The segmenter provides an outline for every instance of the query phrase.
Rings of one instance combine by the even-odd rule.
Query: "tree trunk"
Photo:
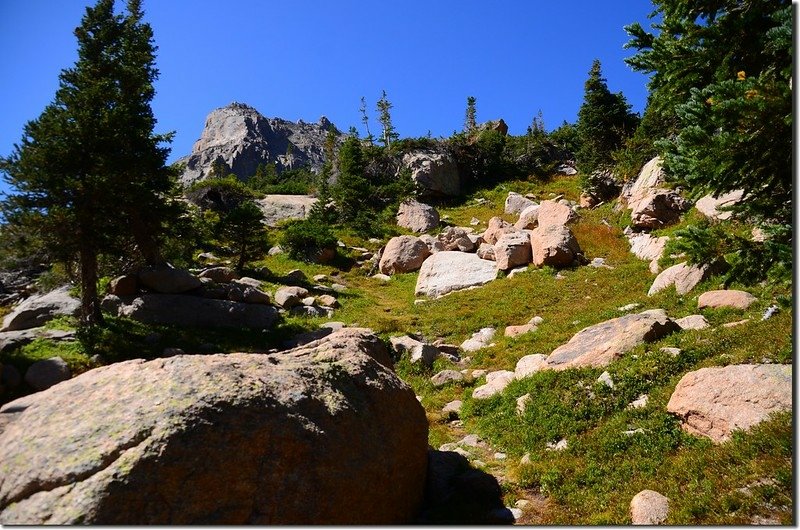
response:
[[[90,244],[82,243],[80,249],[81,287],[81,324],[85,326],[92,326],[103,323],[103,319],[99,304],[97,288],[97,281],[98,269],[97,254]]]
[[[158,265],[163,263],[163,259],[160,254],[157,241],[152,230],[142,218],[141,213],[134,209],[129,212],[131,224],[131,230],[135,241],[141,255],[147,265]]]

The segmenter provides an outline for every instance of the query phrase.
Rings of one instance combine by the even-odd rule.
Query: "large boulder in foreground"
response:
[[[559,370],[584,366],[599,367],[606,366],[628,351],[640,344],[657,340],[670,333],[680,330],[679,326],[669,318],[663,309],[654,309],[635,314],[631,314],[605,321],[583,329],[573,336],[567,343],[560,346],[549,355],[546,364],[547,368]]]
[[[717,443],[728,440],[735,429],[747,430],[766,419],[771,413],[792,409],[792,365],[749,364],[707,368],[688,373],[680,380],[668,403],[666,410],[681,417],[683,429],[692,434],[706,437]]]
[[[80,309],[80,301],[69,294],[70,287],[65,285],[46,294],[32,296],[24,300],[11,311],[3,320],[3,325],[0,331],[15,331],[38,327],[58,316],[78,316]]]
[[[206,298],[197,296],[158,294],[144,294],[136,297],[118,297],[111,295],[105,297],[102,303],[103,309],[118,316],[153,324],[166,324],[190,327],[240,328],[263,329],[271,328],[277,317],[277,310],[272,306]]]
[[[0,436],[0,519],[3,524],[257,524],[396,524],[410,522],[420,507],[425,486],[427,459],[427,420],[412,390],[393,373],[383,342],[367,329],[348,328],[296,349],[268,355],[238,353],[210,355],[183,355],[150,361],[134,360],[95,369],[50,389],[7,404],[0,411],[0,416],[13,416]]]
[[[455,291],[485,284],[495,279],[497,275],[495,262],[479,258],[477,254],[454,251],[443,251],[434,254],[427,258],[420,269],[414,294],[436,297]]]
[[[418,270],[430,253],[428,246],[419,238],[414,236],[405,235],[395,237],[389,240],[384,250],[379,263],[379,269],[381,273],[389,275],[410,272]]]

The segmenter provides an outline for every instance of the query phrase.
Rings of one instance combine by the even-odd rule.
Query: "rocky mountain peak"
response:
[[[320,170],[324,162],[324,144],[327,133],[331,127],[340,138],[342,133],[325,117],[321,117],[317,123],[295,122],[278,118],[267,118],[253,107],[243,103],[233,102],[228,105],[214,110],[208,115],[201,136],[194,145],[190,155],[181,160],[186,166],[180,180],[186,186],[209,177],[214,164],[219,161],[225,163],[229,171],[243,181],[254,175],[259,164],[274,164],[278,171],[308,167],[315,172]]]

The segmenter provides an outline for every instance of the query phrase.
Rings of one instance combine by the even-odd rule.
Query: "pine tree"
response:
[[[77,254],[81,272],[82,324],[92,325],[102,321],[97,295],[98,257],[101,253],[119,254],[129,247],[128,241],[135,241],[139,255],[148,262],[157,262],[160,227],[168,217],[177,213],[164,198],[171,185],[170,170],[164,165],[169,149],[160,145],[170,140],[170,136],[153,134],[155,122],[150,106],[154,94],[153,83],[157,77],[151,28],[143,21],[139,0],[129,0],[126,15],[114,14],[114,0],[99,0],[95,6],[87,8],[81,24],[75,31],[79,47],[76,65],[61,72],[59,87],[54,99],[37,119],[26,124],[21,142],[0,166],[13,191],[2,205],[8,221],[21,223],[47,243],[54,259],[68,260]]]
[[[377,101],[377,108],[379,112],[379,120],[383,128],[382,139],[384,146],[388,148],[392,144],[390,143],[400,137],[393,126],[390,111],[393,106],[389,101],[385,90],[383,90],[381,98]]]
[[[366,134],[366,139],[370,146],[374,145],[374,137],[370,131],[369,126],[369,119],[367,113],[367,106],[366,101],[364,96],[362,96],[359,111],[361,115],[361,120],[364,125]]]
[[[464,128],[465,132],[469,133],[475,130],[477,126],[476,119],[476,98],[473,96],[469,96],[467,99],[467,105],[465,113],[465,123]]]
[[[363,212],[370,195],[370,184],[364,175],[365,163],[359,139],[350,137],[344,141],[339,151],[338,159],[339,173],[336,183],[332,190],[340,222],[351,223],[355,221],[361,212]]]
[[[235,269],[241,272],[247,262],[260,256],[268,248],[265,230],[262,224],[264,217],[259,207],[251,199],[242,202],[224,215],[217,226],[217,232],[219,239],[228,243],[233,253],[237,258]]]
[[[664,156],[666,169],[673,179],[689,187],[695,197],[709,193],[717,195],[738,189],[744,190],[746,198],[733,208],[735,216],[755,222],[769,236],[762,242],[739,238],[729,246],[726,259],[733,265],[729,278],[756,282],[768,274],[790,277],[792,264],[792,85],[792,9],[789,0],[761,0],[744,3],[735,0],[683,2],[679,0],[656,0],[655,4],[662,20],[653,26],[659,34],[648,33],[638,23],[625,28],[633,38],[629,45],[639,52],[627,61],[635,70],[650,73],[651,107],[655,119],[670,126],[663,129],[656,146]],[[688,231],[686,236],[700,240],[699,234]]]
[[[610,93],[606,81],[602,76],[600,61],[594,60],[585,85],[584,100],[578,115],[577,130],[579,147],[576,156],[576,161],[582,173],[587,174],[603,166],[610,166],[613,162],[612,153],[623,145],[624,140],[633,133],[638,122],[638,117],[630,111],[630,106],[621,93]]]

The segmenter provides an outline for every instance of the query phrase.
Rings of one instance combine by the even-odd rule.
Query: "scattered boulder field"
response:
[[[760,298],[744,290],[712,289],[689,299],[693,313],[679,318],[645,302],[668,288],[685,297],[719,270],[715,265],[696,266],[682,261],[661,270],[659,265],[670,237],[651,232],[676,223],[693,206],[713,223],[731,218],[730,207],[745,199],[742,192],[703,198],[693,205],[668,185],[658,156],[622,188],[617,207],[630,210],[631,222],[624,234],[635,257],[648,262],[653,284],[633,303],[611,310],[614,317],[583,326],[561,345],[522,354],[508,370],[481,363],[498,344],[520,344],[550,330],[551,323],[531,311],[467,333],[457,345],[407,332],[382,340],[372,330],[333,321],[284,341],[281,351],[184,355],[179,349],[160,359],[123,361],[75,375],[61,356],[37,361],[22,372],[6,361],[0,365],[0,393],[25,386],[34,392],[0,406],[0,524],[396,524],[433,522],[437,511],[454,503],[474,503],[479,523],[507,524],[523,517],[527,500],[505,507],[502,484],[475,455],[501,462],[508,457],[472,433],[436,449],[428,445],[429,417],[412,388],[395,373],[392,359],[404,359],[417,370],[428,370],[425,383],[440,392],[470,384],[471,388],[435,411],[456,429],[463,429],[462,407],[504,396],[522,418],[533,394],[511,395],[509,391],[540,372],[592,368],[603,374],[591,380],[605,391],[622,386],[613,364],[639,347],[669,336],[686,337],[749,323],[750,317],[720,324],[715,312],[739,314],[758,304]],[[360,254],[356,262],[382,284],[398,274],[417,274],[413,296],[435,299],[457,291],[479,289],[533,267],[614,269],[603,258],[587,259],[573,231],[583,208],[594,208],[610,198],[583,194],[580,204],[558,197],[547,201],[509,191],[503,206],[503,215],[473,221],[469,226],[446,226],[436,208],[413,199],[399,205],[397,226],[414,233],[390,238],[380,250],[349,247]],[[337,295],[348,288],[321,274],[310,280],[299,270],[283,275],[273,292],[260,279],[244,277],[207,255],[203,269],[188,271],[165,265],[145,267],[111,280],[101,307],[110,314],[152,324],[261,330],[272,330],[284,315],[330,318],[342,307]],[[722,444],[780,412],[792,410],[792,365],[764,362],[700,368],[683,373],[665,408],[684,432]],[[260,159],[258,144],[281,134],[302,148],[298,154],[314,165],[319,125],[285,123],[254,114],[254,109],[236,104],[213,112],[181,178],[186,184],[205,178],[209,155],[221,156],[232,168],[245,168]],[[55,317],[77,317],[81,304],[64,285],[48,293],[24,297],[7,314],[0,329],[0,352],[11,351],[35,340],[75,341],[75,333],[46,327]],[[422,192],[421,200],[454,196],[461,192],[457,168],[449,153],[422,149],[401,160]],[[631,498],[628,516],[634,525],[657,525],[669,522],[672,501],[656,490],[644,489]],[[313,202],[307,197],[269,196],[260,205],[274,215],[266,224],[306,216]],[[621,404],[636,414],[655,406],[647,392],[637,392]],[[230,151],[230,140],[255,126],[259,131],[243,153]],[[560,436],[541,444],[549,451],[572,451],[572,440]],[[684,344],[660,347],[661,355],[682,359]],[[624,436],[644,433],[631,425]],[[763,320],[779,310],[770,305]],[[519,465],[532,463],[527,453]],[[213,143],[216,132],[226,141]]]

